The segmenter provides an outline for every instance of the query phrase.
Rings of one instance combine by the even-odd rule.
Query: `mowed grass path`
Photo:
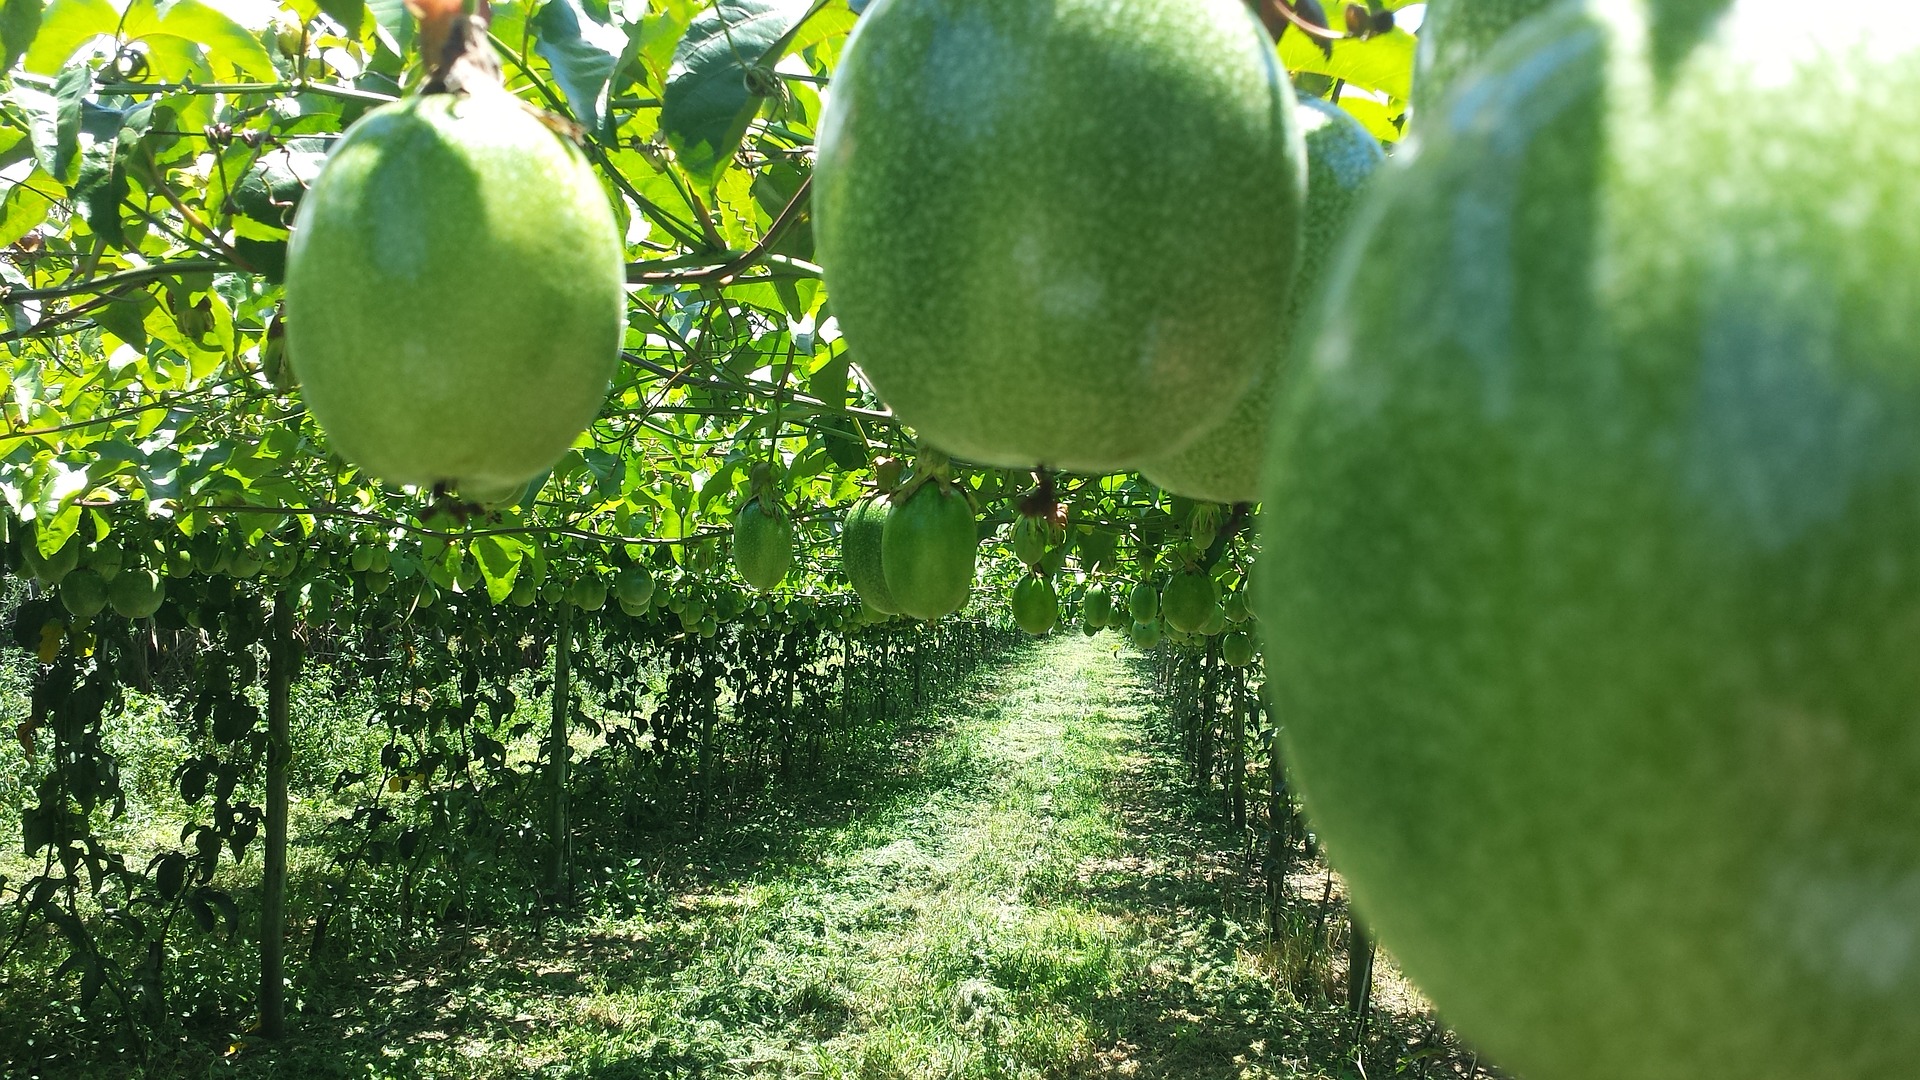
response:
[[[497,934],[415,962],[351,1000],[299,1018],[300,1032],[284,1047],[246,1047],[210,1070],[213,1075],[399,1077],[768,1077],[883,1078],[1357,1076],[1337,1011],[1295,1003],[1262,966],[1257,891],[1218,824],[1207,824],[1164,747],[1154,747],[1143,676],[1107,633],[1092,639],[1056,634],[986,675],[932,724],[924,746],[902,748],[899,775],[875,779],[851,818],[811,825],[797,821],[752,853],[712,854],[636,913],[552,923],[521,941]]]

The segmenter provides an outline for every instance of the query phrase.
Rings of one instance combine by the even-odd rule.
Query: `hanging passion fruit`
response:
[[[888,515],[883,532],[883,565],[888,591],[902,613],[920,619],[934,620],[964,607],[971,591],[978,540],[973,513],[966,497],[943,480],[931,480],[909,490],[904,500],[896,504]]]
[[[486,500],[517,489],[552,466],[599,411],[617,362],[624,318],[624,248],[602,185],[582,154],[494,80],[469,78],[460,92],[426,93],[374,109],[349,128],[298,207],[288,252],[286,283],[287,351],[306,402],[337,453],[375,477],[400,485],[448,484]]]
[[[843,54],[819,134],[814,194],[818,251],[840,324],[880,397],[933,444],[982,464],[1105,472],[1175,451],[1225,414],[1251,383],[1279,329],[1298,261],[1305,164],[1291,90],[1265,33],[1240,0],[1130,0],[1122,14],[1105,0],[890,0],[865,14]],[[1140,237],[1175,238],[1144,257]]]
[[[884,497],[875,496],[857,501],[847,514],[842,534],[843,569],[856,592],[868,607],[885,615],[900,614],[900,609],[888,590],[883,561],[883,537],[890,506]]]

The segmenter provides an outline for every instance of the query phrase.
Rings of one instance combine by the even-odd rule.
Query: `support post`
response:
[[[570,877],[567,854],[568,810],[567,790],[570,753],[569,728],[571,706],[570,677],[573,607],[569,602],[561,606],[555,650],[555,664],[550,731],[548,742],[549,762],[548,773],[551,790],[550,836],[552,844],[550,870],[550,895],[554,905],[564,905],[568,899]]]
[[[265,841],[261,907],[261,987],[260,1020],[262,1034],[275,1040],[284,1034],[285,1008],[285,960],[290,746],[290,685],[294,663],[293,623],[296,600],[290,589],[277,594],[270,619],[268,674],[267,733],[265,792]]]

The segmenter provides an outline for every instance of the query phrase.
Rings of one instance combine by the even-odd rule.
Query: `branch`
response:
[[[0,287],[0,304],[10,304],[59,298],[86,293],[102,293],[123,287],[180,274],[204,272],[232,271],[236,268],[230,263],[213,260],[179,260],[129,270],[81,281],[40,289],[23,289]]]
[[[767,231],[753,247],[717,265],[691,272],[642,270],[648,263],[631,264],[628,269],[628,282],[638,284],[678,284],[723,281],[754,266],[793,221],[797,219],[809,197],[812,179],[810,174],[774,219]]]

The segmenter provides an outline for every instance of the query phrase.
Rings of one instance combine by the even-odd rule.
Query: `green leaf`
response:
[[[498,603],[504,601],[511,592],[516,582],[523,562],[529,554],[530,546],[526,540],[511,536],[488,535],[475,538],[470,544],[470,549],[478,564],[491,602]]]
[[[41,27],[43,11],[41,0],[4,0],[5,6],[0,9],[0,71],[11,70],[14,64],[31,46]]]
[[[36,36],[25,54],[24,68],[31,73],[50,75],[60,72],[81,46],[98,35],[113,35],[119,22],[120,15],[108,0],[54,0],[44,9]],[[14,0],[8,0],[10,9]]]
[[[1401,30],[1396,30],[1364,40],[1349,39],[1332,42],[1331,56],[1322,54],[1320,46],[1301,33],[1289,33],[1281,39],[1280,54],[1287,70],[1327,75],[1361,87],[1383,93],[1397,101],[1406,101],[1410,91],[1415,45],[1414,37]]]
[[[693,20],[675,50],[662,100],[661,124],[681,166],[704,186],[712,187],[739,146],[764,97],[754,90],[773,78],[772,69],[813,8],[808,0],[721,0]]]
[[[620,58],[629,43],[626,34],[619,29],[594,20],[575,0],[550,0],[530,23],[537,38],[536,51],[547,60],[571,109],[583,125],[593,132],[600,132],[605,120],[608,90]]]
[[[39,168],[65,185],[71,185],[77,178],[80,163],[79,141],[83,100],[92,83],[91,74],[84,61],[69,66],[60,73],[51,94],[24,85],[16,86],[13,92],[14,101],[26,113],[29,136]]]
[[[11,188],[0,202],[0,248],[12,245],[45,220],[61,188],[46,171],[37,166],[25,179]]]
[[[230,66],[244,76],[271,83],[279,78],[269,53],[255,34],[226,13],[198,0],[174,0],[159,21],[159,31],[193,41],[203,46],[212,64]]]

